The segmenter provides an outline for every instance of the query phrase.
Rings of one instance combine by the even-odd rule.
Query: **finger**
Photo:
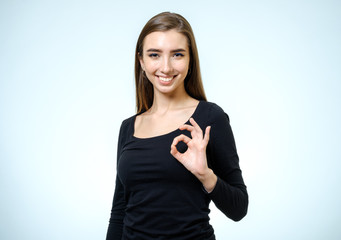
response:
[[[170,150],[171,155],[175,158],[180,162],[182,161],[182,155],[177,149],[175,145],[171,145],[171,152]]]
[[[194,126],[186,124],[179,127],[180,130],[186,130],[190,132],[192,137],[193,138],[197,137],[197,136],[201,138],[202,138],[202,132],[200,132],[198,133],[196,129],[195,130]]]
[[[179,153],[176,147],[177,146],[172,144],[171,147],[171,151],[170,152],[175,158],[175,155],[178,155]]]
[[[209,127],[206,127],[205,133],[204,140],[206,144],[209,142],[210,134],[211,126],[207,126]]]
[[[190,118],[190,123],[192,124],[196,131],[200,132],[202,135],[202,129],[200,127],[193,118]]]
[[[192,140],[192,139],[187,136],[183,134],[180,135],[174,138],[173,142],[172,143],[172,147],[173,145],[175,146],[181,141],[182,141],[187,144]]]
[[[190,125],[186,124],[183,125],[178,128],[181,130],[188,130],[186,131],[192,132],[194,129],[194,127]]]

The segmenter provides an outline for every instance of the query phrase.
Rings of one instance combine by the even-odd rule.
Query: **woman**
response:
[[[120,130],[118,143],[116,184],[110,221],[106,240],[133,239],[169,239],[208,240],[215,239],[213,228],[209,223],[209,204],[211,200],[229,218],[238,221],[247,214],[248,196],[241,172],[235,144],[228,117],[220,107],[213,103],[207,102],[202,84],[197,50],[193,32],[188,22],[181,15],[165,12],[155,16],[147,22],[141,33],[137,42],[135,64],[137,114],[123,121]]]

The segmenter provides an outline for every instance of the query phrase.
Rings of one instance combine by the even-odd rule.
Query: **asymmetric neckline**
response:
[[[136,117],[140,114],[135,114],[131,122],[132,126],[131,126],[133,130],[132,133],[132,138],[134,139],[143,141],[144,140],[149,140],[161,138],[167,136],[176,132],[180,131],[180,129],[178,128],[169,132],[162,134],[154,136],[148,137],[138,137],[134,136],[135,134],[135,125]],[[194,111],[185,123],[181,124],[188,124],[191,117],[195,119],[194,115],[195,116],[202,102],[200,99]],[[180,124],[179,126],[181,126]]]

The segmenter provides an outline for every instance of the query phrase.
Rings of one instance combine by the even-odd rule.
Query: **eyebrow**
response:
[[[151,48],[146,51],[147,52],[163,52],[159,49]],[[186,50],[181,48],[177,49],[171,50],[171,52],[186,52]]]

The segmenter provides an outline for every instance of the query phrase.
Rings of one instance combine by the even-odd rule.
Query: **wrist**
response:
[[[200,176],[199,180],[200,180],[203,186],[208,193],[211,193],[215,187],[217,182],[217,177],[214,173],[213,170],[208,168],[208,170],[205,174]]]

